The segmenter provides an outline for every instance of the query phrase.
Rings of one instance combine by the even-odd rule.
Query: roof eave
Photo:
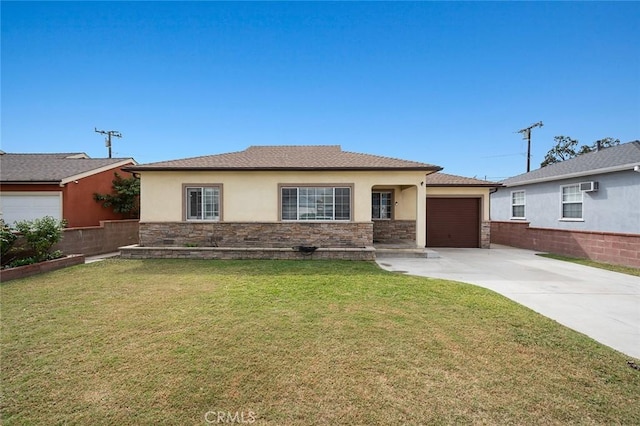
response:
[[[418,171],[423,172],[428,171],[435,172],[443,169],[437,166],[417,167],[245,167],[241,168],[209,167],[152,167],[137,167],[126,167],[122,169],[125,171],[135,172],[156,171],[382,171]]]
[[[42,185],[59,185],[61,182],[61,180],[43,181],[12,181],[2,180],[1,179],[0,184],[5,185],[37,185],[35,184]]]
[[[504,187],[505,185],[501,183],[481,184],[465,184],[461,183],[459,184],[452,183],[450,184],[426,184],[427,187],[484,187],[488,188],[497,187]]]
[[[544,182],[563,180],[572,178],[595,175],[598,174],[610,173],[628,170],[633,170],[634,166],[639,165],[637,162],[621,165],[608,167],[604,168],[589,170],[566,174],[519,181],[513,183],[503,182],[505,187],[510,187],[526,185]]]

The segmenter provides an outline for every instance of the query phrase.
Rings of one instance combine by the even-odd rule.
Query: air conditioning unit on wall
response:
[[[594,192],[598,191],[598,182],[592,181],[588,182],[584,182],[580,183],[580,190],[586,192]]]

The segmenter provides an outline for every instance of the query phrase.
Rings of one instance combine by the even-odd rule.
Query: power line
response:
[[[526,171],[529,172],[530,170],[531,145],[531,129],[538,127],[543,127],[542,121],[538,121],[540,122],[535,123],[528,127],[517,131],[517,133],[523,133],[523,139],[527,139],[527,167]]]
[[[94,131],[101,134],[106,135],[105,144],[108,149],[108,158],[112,158],[112,153],[111,146],[112,148],[111,138],[113,137],[122,138],[122,134],[118,131],[112,130],[107,131],[103,130],[98,130],[98,129],[94,127]]]

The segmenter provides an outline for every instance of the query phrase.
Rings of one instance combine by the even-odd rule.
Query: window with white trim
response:
[[[578,183],[574,185],[561,186],[561,219],[583,219],[583,194]]]
[[[281,219],[287,221],[349,221],[351,218],[351,187],[281,187]]]
[[[525,191],[523,190],[521,191],[515,191],[511,192],[511,219],[525,219]]]
[[[216,186],[204,186],[200,187],[190,186],[185,188],[186,210],[186,220],[220,221],[220,187]]]
[[[392,191],[373,191],[372,194],[372,219],[391,219],[392,215]]]

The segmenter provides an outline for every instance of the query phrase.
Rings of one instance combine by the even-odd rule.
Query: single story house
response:
[[[116,214],[109,208],[104,207],[93,199],[93,193],[111,193],[115,173],[123,174],[123,167],[137,164],[132,158],[109,159],[105,158],[93,159],[82,153],[46,153],[29,154],[0,152],[0,217],[8,224],[22,220],[31,220],[46,216],[67,220],[67,227],[83,227],[100,225],[100,221],[121,219],[120,215]]]
[[[435,220],[442,220],[442,215],[461,215],[473,222],[477,234],[471,244],[477,247],[488,242],[489,186],[487,182],[472,180],[446,183],[448,174],[430,182],[429,177],[442,168],[430,164],[373,155],[343,151],[340,146],[251,146],[244,151],[132,166],[125,169],[139,175],[141,180],[140,245],[144,247],[243,247],[288,248],[295,246],[309,246],[343,248],[361,248],[373,246],[374,242],[411,241],[416,248],[425,248],[428,240],[429,200],[438,205],[431,213]],[[468,200],[467,204],[455,204],[453,200]],[[441,245],[447,241],[435,239]],[[480,232],[488,233],[481,239]],[[473,206],[473,213],[466,212]]]
[[[606,262],[640,266],[640,163],[640,141],[634,141],[585,154],[507,179],[502,182],[504,186],[491,195],[492,241],[497,243],[594,259]]]

